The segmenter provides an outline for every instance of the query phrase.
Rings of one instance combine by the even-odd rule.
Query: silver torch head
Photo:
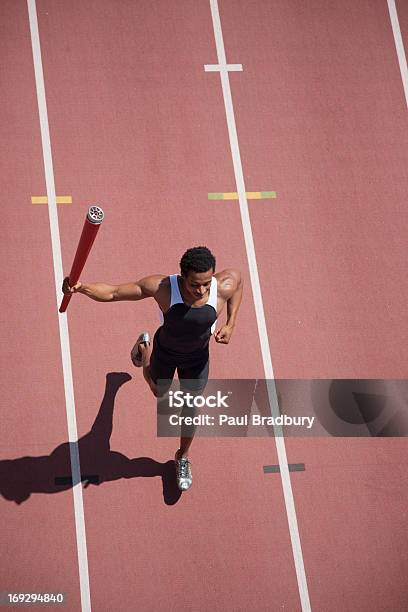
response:
[[[104,214],[102,209],[96,205],[92,205],[89,209],[87,215],[87,220],[91,223],[97,225],[101,224],[104,218]]]

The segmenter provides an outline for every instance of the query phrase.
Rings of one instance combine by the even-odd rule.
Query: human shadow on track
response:
[[[121,386],[132,378],[128,373],[113,373],[107,373],[105,392],[99,411],[90,432],[78,440],[81,471],[81,479],[85,484],[85,488],[91,484],[99,485],[107,481],[117,480],[121,478],[148,477],[160,476],[162,480],[164,502],[168,505],[173,505],[179,500],[181,493],[177,486],[175,467],[173,459],[162,464],[148,457],[129,458],[118,452],[110,450],[110,437],[112,432],[114,403],[116,394]],[[70,457],[70,446],[75,443],[65,442],[55,448],[49,456],[27,457],[0,461],[0,494],[6,499],[20,504],[29,499],[31,493],[57,493],[73,487]]]

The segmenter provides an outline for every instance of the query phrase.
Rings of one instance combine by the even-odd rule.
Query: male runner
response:
[[[140,281],[115,286],[103,283],[78,283],[70,288],[68,277],[64,279],[63,293],[82,293],[97,301],[139,300],[153,297],[161,310],[163,323],[154,334],[152,349],[148,332],[141,333],[131,353],[132,361],[138,367],[143,367],[143,375],[154,395],[159,398],[168,388],[176,369],[181,383],[194,384],[193,391],[198,392],[204,389],[208,380],[209,366],[209,340],[215,328],[215,322],[227,303],[227,322],[213,334],[217,343],[228,344],[232,334],[241,300],[243,284],[240,271],[227,269],[215,274],[215,258],[208,248],[200,246],[188,249],[182,257],[180,263],[181,275],[164,276],[160,274],[144,277]],[[175,455],[178,487],[182,490],[188,489],[192,483],[191,463],[186,455],[192,441],[192,435],[186,436],[182,434],[179,448]],[[158,381],[169,381],[166,389]]]

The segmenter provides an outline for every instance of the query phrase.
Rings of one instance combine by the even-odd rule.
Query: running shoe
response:
[[[147,346],[150,341],[150,337],[148,332],[142,332],[138,338],[131,352],[131,359],[133,363],[136,367],[142,367],[142,354],[139,349],[139,345],[143,343]]]
[[[177,482],[178,488],[182,491],[188,490],[192,485],[192,476],[191,463],[187,457],[183,457],[175,461],[176,467]]]

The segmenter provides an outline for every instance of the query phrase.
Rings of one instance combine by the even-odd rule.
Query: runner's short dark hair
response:
[[[180,261],[180,267],[182,276],[187,276],[189,271],[200,272],[208,272],[211,268],[215,271],[216,260],[214,256],[208,248],[204,246],[197,247],[191,248],[184,253]]]

